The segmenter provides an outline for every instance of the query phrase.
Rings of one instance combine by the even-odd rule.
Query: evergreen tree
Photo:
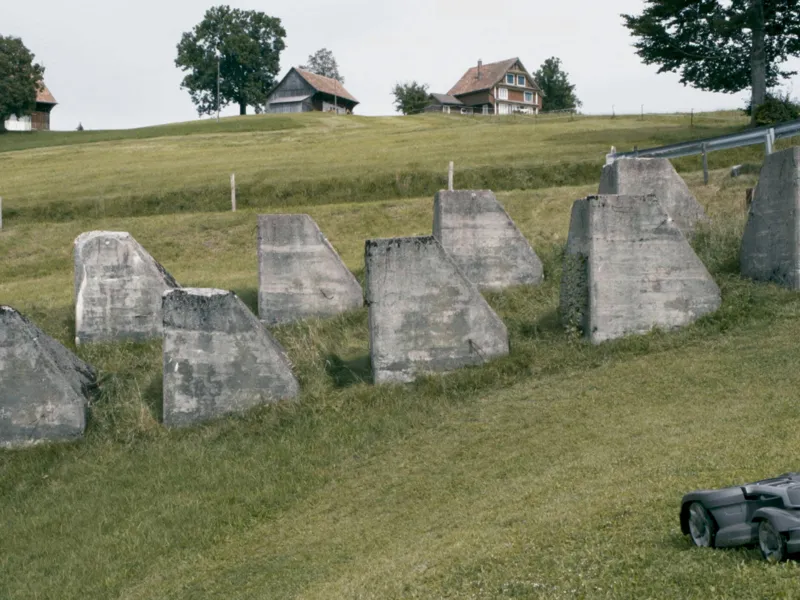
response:
[[[567,73],[561,69],[561,62],[559,58],[551,57],[544,62],[534,75],[534,79],[543,92],[543,99],[542,110],[547,111],[569,109],[575,109],[581,106],[582,102],[578,99],[575,93],[575,86],[569,82]]]

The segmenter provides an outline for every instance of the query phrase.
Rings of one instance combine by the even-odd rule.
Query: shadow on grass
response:
[[[232,290],[253,313],[258,317],[258,290],[255,288],[240,288]]]
[[[154,419],[159,423],[163,423],[163,374],[158,372],[157,376],[153,376],[143,395],[143,399],[147,407],[150,411]]]
[[[337,388],[344,388],[361,383],[373,384],[373,376],[370,359],[370,355],[363,355],[353,359],[347,360],[342,359],[339,355],[333,354],[329,354],[326,358],[325,364],[327,373]]]

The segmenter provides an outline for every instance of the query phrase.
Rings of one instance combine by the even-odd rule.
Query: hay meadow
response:
[[[800,362],[800,296],[774,286],[744,281],[738,274],[738,247],[745,219],[744,196],[755,175],[730,179],[726,166],[761,159],[760,147],[711,155],[711,182],[705,187],[696,157],[675,163],[714,221],[693,242],[724,293],[722,309],[679,332],[659,332],[593,346],[560,327],[556,313],[562,253],[572,201],[595,191],[604,155],[613,144],[620,151],[732,131],[745,125],[741,115],[697,115],[690,129],[688,115],[560,119],[360,118],[326,116],[237,118],[124,132],[90,132],[0,137],[0,193],[3,197],[4,228],[0,234],[0,304],[12,305],[100,370],[100,391],[93,401],[85,440],[0,454],[0,599],[346,598],[797,598],[798,563],[767,564],[755,549],[697,550],[679,531],[680,496],[692,489],[728,485],[798,469]],[[161,343],[73,346],[72,240],[92,229],[127,230],[184,285],[233,289],[255,311],[257,287],[256,215],[262,212],[303,212],[312,215],[355,275],[362,278],[364,239],[431,233],[433,192],[445,182],[448,160],[456,161],[456,185],[492,188],[545,263],[545,283],[487,295],[508,326],[512,351],[504,360],[403,386],[374,386],[371,381],[366,308],[328,320],[311,320],[273,330],[295,365],[303,389],[299,403],[267,407],[195,428],[169,432],[161,424]],[[229,212],[229,173],[240,182],[238,212]]]

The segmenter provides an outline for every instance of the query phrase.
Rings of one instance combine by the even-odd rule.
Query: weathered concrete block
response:
[[[64,441],[79,438],[85,430],[87,401],[95,382],[95,370],[41,330],[11,307],[0,305],[0,447],[19,447],[46,441]]]
[[[767,156],[762,167],[758,183],[753,194],[741,247],[740,259],[742,275],[759,281],[772,281],[793,290],[800,290],[800,147],[793,147]]]
[[[230,413],[241,412],[258,405],[295,397],[299,392],[299,384],[292,372],[291,365],[281,346],[234,293],[222,290],[185,288],[165,292],[163,299],[164,325],[163,421],[168,426],[186,426]]]
[[[645,333],[655,327],[670,329],[683,326],[719,308],[721,301],[719,288],[680,231],[654,196],[613,196],[605,195],[576,201],[573,207],[561,285],[560,311],[564,325],[578,327],[595,343],[628,335]]]
[[[260,319],[270,324],[290,322],[310,317],[328,317],[363,306],[363,292],[358,282],[310,216],[302,214],[258,215],[259,290],[258,301]]]
[[[178,287],[172,276],[157,262],[126,232],[92,231],[80,235],[74,242],[74,260],[76,335],[76,344],[87,342],[129,340],[136,341],[160,337],[162,333],[161,297],[164,291]]]
[[[690,238],[698,222],[707,220],[704,210],[667,158],[622,158],[603,168],[598,195],[623,195],[638,196],[655,195],[665,211],[685,235]]]
[[[365,247],[367,302],[369,306],[370,349],[375,383],[408,382],[424,372],[446,372],[468,365],[479,364],[509,353],[507,330],[502,321],[434,237],[404,238],[367,240]]]
[[[541,261],[492,192],[488,190],[461,190],[457,191],[441,191],[436,194],[434,208],[433,234],[467,277],[481,289],[500,290],[511,286],[524,284],[537,285],[543,280],[543,269]]]

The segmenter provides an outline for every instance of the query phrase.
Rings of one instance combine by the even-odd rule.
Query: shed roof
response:
[[[458,99],[451,95],[444,94],[433,93],[429,95],[434,98],[438,103],[445,105],[463,105],[463,103]]]
[[[515,57],[500,62],[483,64],[480,67],[480,77],[478,77],[478,65],[469,69],[447,94],[454,96],[486,90],[491,88],[500,82],[507,71],[513,67],[515,63],[519,62],[525,72],[527,72],[519,59]],[[529,79],[533,89],[539,90],[539,87],[528,72]]]
[[[37,90],[37,95],[36,102],[55,105],[57,103],[55,99],[49,90],[42,81],[41,85],[41,89]]]
[[[319,92],[326,93],[330,95],[349,100],[357,104],[359,103],[344,87],[338,80],[312,73],[303,69],[294,68],[300,76],[304,79],[315,89]]]

